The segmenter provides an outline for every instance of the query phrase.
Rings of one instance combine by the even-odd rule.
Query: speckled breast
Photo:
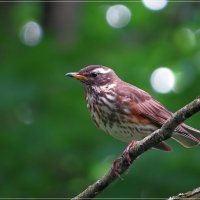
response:
[[[120,108],[118,104],[117,104],[115,100],[115,96],[111,94],[108,94],[103,96],[98,94],[99,95],[87,95],[86,99],[87,101],[87,106],[90,112],[91,116],[97,127],[98,127],[103,130],[107,133],[111,135],[115,138],[122,141],[126,142],[130,142],[133,140],[140,140],[148,135],[158,128],[152,125],[143,125],[138,123],[134,118],[129,115],[130,111],[128,107],[123,106],[123,108]],[[118,112],[119,109],[123,109],[124,112]]]

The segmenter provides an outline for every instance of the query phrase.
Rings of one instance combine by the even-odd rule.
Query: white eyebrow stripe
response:
[[[96,68],[98,69],[94,69],[93,72],[100,73],[101,74],[105,74],[110,72],[112,70],[110,69]]]

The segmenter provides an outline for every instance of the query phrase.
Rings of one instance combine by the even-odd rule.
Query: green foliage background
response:
[[[79,3],[78,8],[75,12],[75,28],[72,39],[62,42],[53,30],[43,27],[44,33],[41,41],[36,47],[30,47],[23,44],[20,39],[19,34],[22,25],[29,20],[35,20],[41,24],[44,13],[44,3],[0,3],[1,10],[0,29],[0,179],[0,197],[72,197],[105,173],[110,167],[112,162],[123,150],[128,145],[115,140],[101,131],[96,129],[89,116],[84,98],[83,90],[79,83],[63,76],[67,72],[76,71],[85,66],[92,64],[101,64],[113,68],[121,78],[147,91],[172,111],[176,111],[199,95],[200,75],[200,42],[199,33],[200,3],[192,3],[170,2],[165,9],[156,12],[146,9],[141,2],[124,3],[132,12],[131,22],[123,29],[114,29],[108,25],[105,18],[105,8],[115,3],[91,3]],[[124,177],[124,181],[117,181],[98,197],[167,197],[200,186],[200,147],[185,149],[173,141],[169,141],[175,151],[169,153],[153,150],[149,151],[139,158]],[[178,77],[179,93],[158,94],[150,86],[150,76],[153,70],[161,66],[166,66],[172,69]],[[199,114],[190,119],[187,123],[200,129]],[[185,28],[191,29],[191,33],[184,32]],[[191,45],[194,39],[196,45]],[[69,6],[70,2],[64,5]],[[30,119],[30,123],[25,122]]]

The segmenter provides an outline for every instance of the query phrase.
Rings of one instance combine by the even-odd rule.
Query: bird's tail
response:
[[[182,124],[180,125],[176,128],[172,138],[174,139],[182,145],[187,148],[189,148],[199,144],[200,142],[200,131],[189,126],[185,124]]]
[[[183,128],[197,139],[200,141],[200,130],[198,130],[189,126],[185,124],[183,124]]]

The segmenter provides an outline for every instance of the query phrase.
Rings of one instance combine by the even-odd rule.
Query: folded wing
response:
[[[156,125],[160,128],[166,121],[168,119],[173,115],[173,113],[169,111],[162,105],[157,101],[151,97],[148,93],[144,92],[143,90],[137,89],[138,90],[133,90],[133,95],[132,97],[134,98],[135,102],[134,108],[137,113],[137,114],[150,120]],[[200,131],[189,126],[183,123],[182,123],[174,130],[172,138],[174,139],[178,142],[185,147],[192,147],[200,143]]]

